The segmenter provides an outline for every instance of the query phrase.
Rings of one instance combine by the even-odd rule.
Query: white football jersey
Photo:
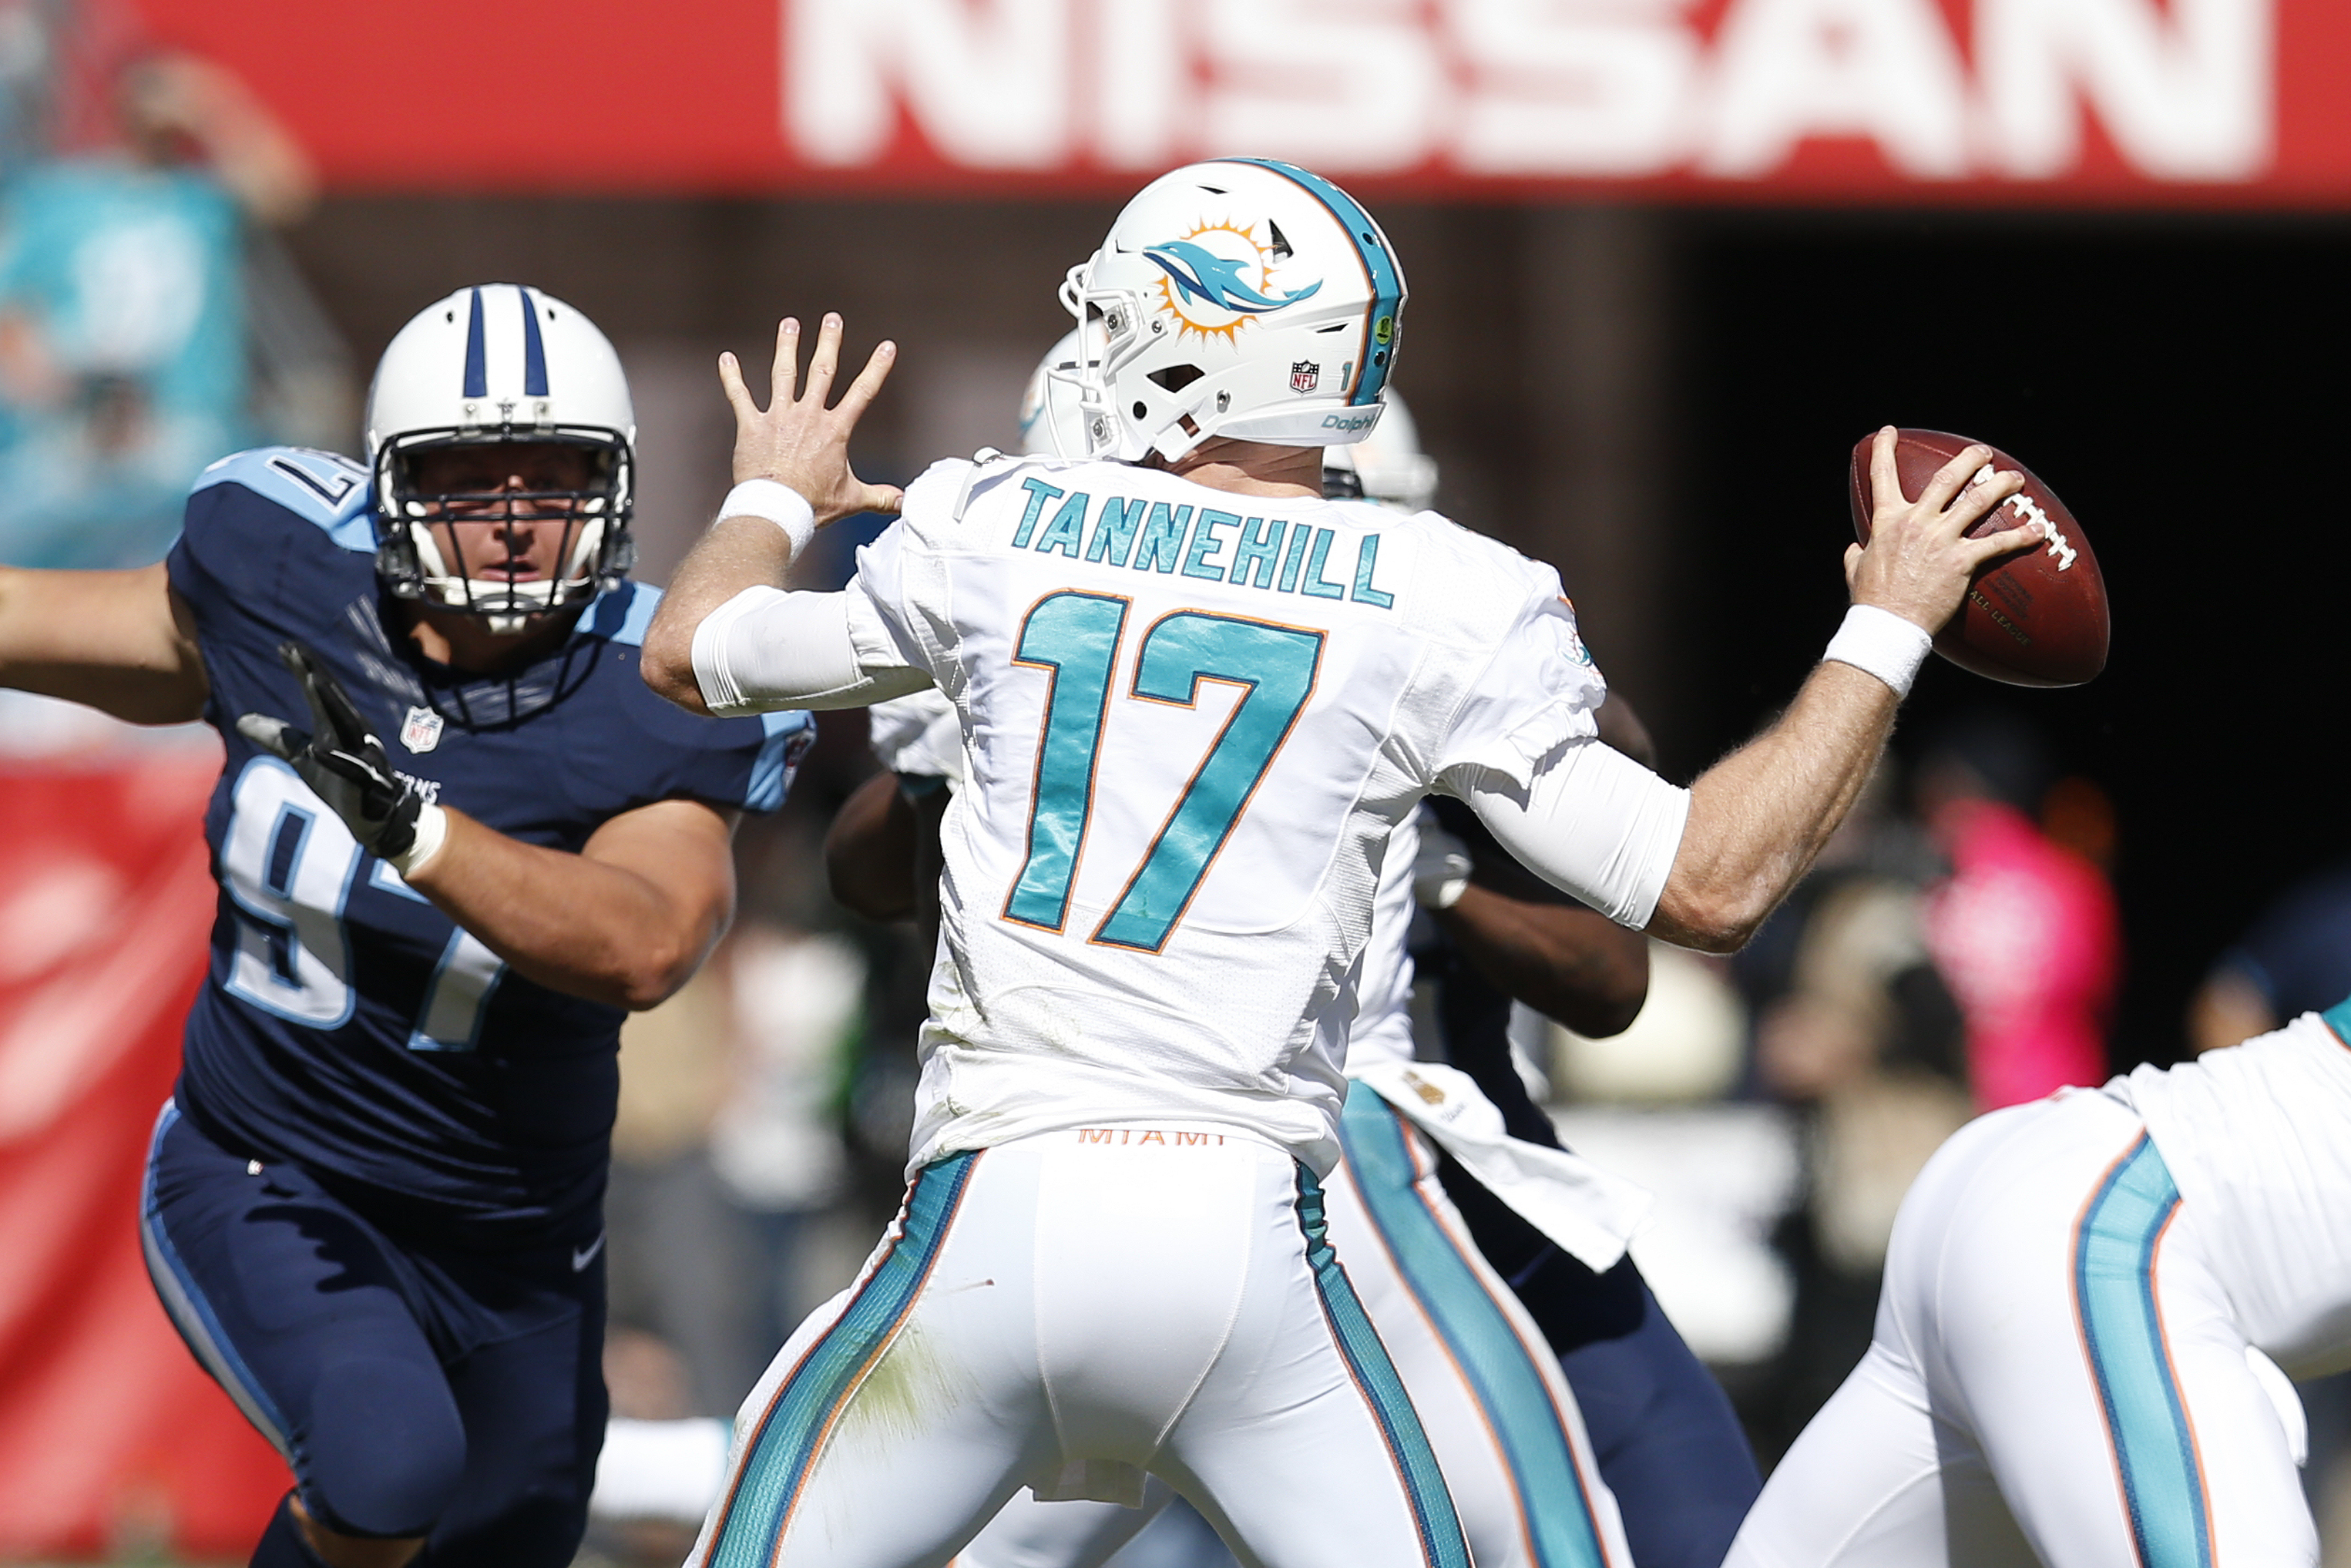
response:
[[[1482,768],[1521,783],[1561,745],[1591,738],[1603,690],[1553,570],[1428,512],[1407,517],[1364,503],[1245,497],[1118,463],[1008,460],[940,463],[909,488],[902,519],[860,554],[858,584],[908,660],[929,672],[960,715],[967,780],[943,821],[942,942],[925,1029],[913,1160],[1098,1122],[1185,1119],[1255,1130],[1322,1171],[1332,1164],[1356,976],[1393,831],[1450,769]]]
[[[1424,807],[1406,817],[1391,837],[1374,900],[1371,935],[1358,959],[1346,1062],[1349,1072],[1368,1062],[1410,1062],[1416,1057],[1410,1004],[1416,969],[1408,949],[1415,914],[1414,880]],[[870,746],[882,767],[889,771],[946,779],[950,789],[959,789],[963,781],[960,727],[956,707],[935,687],[872,706]]]
[[[1353,1021],[1350,1031],[1345,1065],[1350,1073],[1374,1063],[1412,1061],[1416,1054],[1410,1003],[1417,971],[1408,950],[1415,913],[1414,869],[1420,844],[1420,811],[1415,810],[1397,827],[1390,841],[1375,894],[1371,933],[1358,964]]]
[[[2351,1365],[2351,1051],[2319,1014],[2305,1014],[2276,1031],[2168,1069],[2146,1066],[2109,1082],[2105,1090],[2137,1110],[2170,1172],[2249,1340],[2298,1377]]]

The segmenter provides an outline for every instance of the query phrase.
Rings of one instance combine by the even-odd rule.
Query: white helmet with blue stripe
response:
[[[632,563],[633,408],[619,356],[601,330],[580,311],[527,285],[486,284],[460,289],[413,317],[386,348],[371,387],[365,418],[379,546],[377,569],[395,595],[487,616],[494,631],[517,632],[528,617],[582,600],[622,580]],[[596,455],[589,488],[500,496],[533,517],[562,517],[570,532],[559,553],[564,570],[552,580],[472,575],[462,559],[446,559],[442,542],[455,548],[454,532],[430,527],[456,497],[426,492],[416,483],[413,458],[430,449],[494,443],[553,443],[585,447]]]
[[[1371,215],[1336,185],[1292,164],[1237,158],[1188,165],[1155,179],[1125,206],[1098,253],[1068,275],[1062,299],[1078,319],[1082,341],[1072,369],[1048,372],[1047,402],[1071,402],[1087,441],[1082,455],[1138,461],[1154,452],[1174,460],[1213,436],[1305,447],[1361,442],[1376,426],[1398,343],[1405,282],[1387,239]]]
[[[1416,423],[1401,394],[1391,384],[1383,393],[1384,409],[1377,428],[1358,443],[1324,447],[1323,488],[1327,499],[1361,499],[1409,514],[1429,508],[1438,482],[1437,464],[1419,445]],[[1076,397],[1053,395],[1057,378],[1068,383],[1077,369],[1082,334],[1074,329],[1059,340],[1040,361],[1025,387],[1019,411],[1019,452],[1026,456],[1085,457],[1088,437]]]

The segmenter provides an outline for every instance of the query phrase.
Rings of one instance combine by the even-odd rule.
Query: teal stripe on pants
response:
[[[1297,1210],[1306,1243],[1306,1256],[1333,1334],[1359,1387],[1363,1389],[1400,1471],[1421,1544],[1424,1561],[1431,1568],[1471,1568],[1468,1547],[1436,1458],[1395,1367],[1328,1241],[1322,1192],[1311,1171],[1299,1166]]]
[[[2208,1568],[2212,1561],[2203,1483],[2177,1378],[2163,1340],[2152,1271],[2157,1246],[2181,1199],[2152,1141],[2144,1135],[2114,1167],[2083,1212],[2075,1244],[2074,1290],[2085,1345],[2118,1466],[2139,1562],[2147,1568]]]
[[[1418,1191],[1407,1131],[1398,1113],[1370,1089],[1355,1084],[1346,1100],[1341,1135],[1346,1159],[1375,1226],[1397,1263],[1401,1275],[1452,1352],[1503,1448],[1538,1568],[1602,1568],[1607,1561],[1593,1517],[1588,1490],[1549,1386],[1514,1326]]]
[[[750,1440],[734,1489],[726,1499],[705,1563],[707,1568],[764,1568],[772,1561],[789,1513],[820,1444],[840,1408],[910,1311],[941,1249],[978,1154],[969,1151],[934,1161],[918,1173],[908,1197],[903,1232],[835,1324],[807,1352],[771,1400]]]

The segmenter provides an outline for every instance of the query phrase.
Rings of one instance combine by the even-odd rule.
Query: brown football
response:
[[[2049,486],[2010,455],[1994,448],[1992,465],[2024,475],[2024,488],[1969,530],[1974,538],[2037,518],[2053,525],[2053,534],[2041,548],[2001,558],[1978,572],[1959,613],[1934,639],[1935,651],[1959,666],[1997,682],[2047,688],[2082,685],[2100,674],[2106,661],[2110,632],[2108,599],[2098,562],[2078,522]],[[1896,459],[1905,495],[1915,499],[1941,467],[1972,442],[1964,437],[1933,430],[1900,429]],[[1850,496],[1856,538],[1867,544],[1875,507],[1871,464],[1875,433],[1857,443],[1852,456]]]

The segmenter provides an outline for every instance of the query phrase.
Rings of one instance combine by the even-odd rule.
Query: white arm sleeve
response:
[[[866,594],[853,583],[839,592],[789,592],[767,586],[748,588],[715,610],[696,628],[692,651],[697,685],[712,714],[727,717],[785,708],[831,709],[861,706],[920,690],[933,684],[929,672],[907,664]]]
[[[1443,788],[1468,802],[1503,847],[1531,871],[1619,924],[1636,930],[1647,926],[1664,890],[1687,820],[1691,795],[1603,743],[1588,740],[1566,744],[1543,759],[1524,789],[1496,768],[1474,765],[1457,766],[1439,779]]]

